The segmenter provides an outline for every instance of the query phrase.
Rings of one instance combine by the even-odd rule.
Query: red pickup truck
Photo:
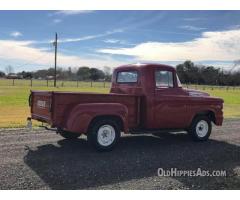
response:
[[[192,136],[194,140],[201,141],[207,140],[211,133],[212,126],[212,122],[217,125],[222,125],[223,119],[223,100],[219,98],[210,97],[208,93],[182,88],[174,67],[157,64],[133,64],[118,67],[114,70],[112,78],[112,86],[109,94],[70,92],[31,91],[29,99],[29,104],[31,107],[31,118],[39,121],[48,123],[53,128],[62,136],[67,139],[77,138],[82,134],[86,134],[89,143],[99,150],[109,150],[113,148],[119,139],[121,132],[134,134],[141,133],[150,133],[163,131],[186,131]]]

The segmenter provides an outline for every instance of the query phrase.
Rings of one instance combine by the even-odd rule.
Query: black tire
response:
[[[197,115],[193,120],[191,125],[189,129],[189,132],[192,137],[194,141],[204,141],[208,140],[208,139],[210,135],[212,130],[212,126],[211,121],[207,116],[203,115]]]
[[[67,139],[78,139],[76,138],[80,137],[81,134],[79,133],[75,133],[61,130],[57,132],[64,138]]]
[[[89,144],[97,150],[100,151],[109,151],[113,149],[116,145],[120,137],[120,127],[118,123],[114,120],[110,119],[101,119],[94,121],[90,126],[87,135],[87,137]],[[104,141],[103,137],[111,138],[104,144],[102,143],[106,141]],[[105,131],[108,136],[105,136],[101,137],[104,133],[103,134],[104,129]]]

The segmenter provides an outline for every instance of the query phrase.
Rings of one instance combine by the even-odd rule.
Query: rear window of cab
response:
[[[136,71],[121,71],[117,73],[117,83],[137,83],[138,81],[138,72]]]

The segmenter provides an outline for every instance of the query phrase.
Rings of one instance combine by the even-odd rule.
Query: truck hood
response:
[[[208,93],[197,90],[191,89],[184,89],[187,94],[192,97],[199,97],[206,98],[208,100],[220,103],[223,103],[224,102],[223,99],[216,97],[210,96]]]
[[[207,97],[210,96],[208,93],[197,90],[191,89],[185,89],[185,90],[189,96],[203,97]]]

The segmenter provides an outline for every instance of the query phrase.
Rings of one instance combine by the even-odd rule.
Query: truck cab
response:
[[[223,117],[223,100],[219,98],[213,97],[206,93],[201,91],[185,89],[183,88],[174,68],[170,66],[159,64],[132,64],[118,67],[114,70],[112,78],[112,85],[109,94],[76,93],[66,92],[53,92],[47,93],[36,91],[31,92],[31,117],[40,121],[45,121],[58,130],[56,131],[66,138],[75,138],[82,134],[86,134],[90,143],[96,148],[100,150],[109,150],[113,148],[117,142],[121,132],[128,133],[152,133],[158,131],[186,131],[191,135],[194,140],[201,141],[207,140],[211,133],[212,123],[218,125],[222,125]],[[42,105],[46,105],[47,112]]]
[[[166,65],[152,64],[137,64],[135,65],[122,66],[114,70],[112,81],[111,93],[133,94],[142,96],[141,109],[142,114],[141,123],[144,128],[149,129],[156,129],[187,128],[196,113],[207,113],[212,116],[212,121],[218,125],[222,124],[223,117],[222,108],[223,100],[218,98],[210,97],[208,93],[183,88],[176,72],[175,68]],[[219,107],[215,107],[215,104],[219,104]]]

